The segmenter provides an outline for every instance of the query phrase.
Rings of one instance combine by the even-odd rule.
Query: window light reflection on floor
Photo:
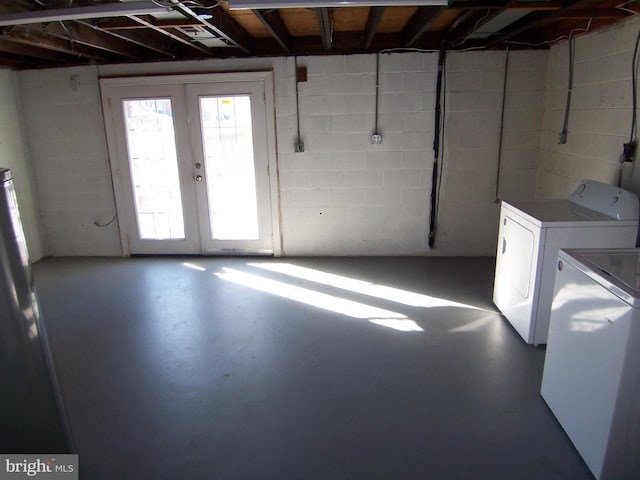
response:
[[[185,262],[181,264],[188,268],[189,268],[200,271],[206,271],[206,269],[193,263]]]
[[[441,298],[417,293],[383,285],[375,284],[368,282],[287,263],[249,263],[250,266],[256,267],[325,285],[398,303],[415,307],[457,307],[478,310],[483,310],[478,307]]]
[[[374,319],[369,319],[369,322],[389,328],[400,331],[407,332],[420,332],[425,331],[415,321],[408,318],[400,319]]]
[[[354,318],[365,319],[375,324],[407,332],[424,331],[415,321],[408,318],[403,314],[323,293],[293,285],[283,282],[244,272],[223,266],[222,272],[214,273],[218,278],[261,291]]]

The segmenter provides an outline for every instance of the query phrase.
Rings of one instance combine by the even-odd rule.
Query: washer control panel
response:
[[[615,219],[622,220],[634,220],[639,218],[639,209],[637,196],[633,193],[615,186],[592,180],[581,180],[569,195],[568,200],[576,204]]]

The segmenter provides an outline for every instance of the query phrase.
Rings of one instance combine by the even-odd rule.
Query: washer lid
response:
[[[634,308],[640,308],[640,248],[632,249],[569,249],[564,252],[581,264],[576,266],[584,272]]]

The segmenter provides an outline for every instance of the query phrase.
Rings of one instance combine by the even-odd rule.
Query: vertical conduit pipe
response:
[[[508,72],[509,48],[507,45],[505,53],[504,71],[503,82],[502,100],[501,113],[500,126],[498,150],[497,169],[496,175],[495,198],[494,203],[499,204],[500,200],[499,194],[500,188],[501,164],[502,160],[502,149],[504,125],[505,107]]]
[[[380,66],[380,53],[377,51],[376,56],[375,93],[375,116],[374,135],[379,135],[378,128],[379,106],[379,89],[380,85],[379,83],[380,69],[379,64]]]
[[[439,52],[438,63],[437,82],[436,87],[435,116],[435,125],[433,149],[434,151],[434,160],[432,176],[432,183],[430,201],[430,215],[428,244],[429,248],[433,248],[435,244],[437,222],[438,198],[438,163],[440,155],[441,133],[441,116],[442,112],[441,107],[443,84],[444,67],[446,55],[446,51],[443,47]]]
[[[570,35],[568,40],[569,52],[569,60],[568,83],[566,102],[564,115],[563,126],[558,138],[558,144],[567,144],[568,128],[568,123],[571,104],[571,99],[573,87],[574,56],[574,38]]]

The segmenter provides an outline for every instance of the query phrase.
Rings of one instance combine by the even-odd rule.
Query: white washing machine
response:
[[[638,229],[638,200],[635,194],[610,185],[592,180],[584,180],[578,183],[567,199],[512,203],[503,201],[501,207],[493,296],[494,303],[515,329],[528,344],[546,344],[557,256],[560,248],[624,248],[635,247]]]
[[[549,334],[542,381],[541,394],[596,478],[597,479],[640,479],[640,249],[596,250],[568,250],[559,251]]]

